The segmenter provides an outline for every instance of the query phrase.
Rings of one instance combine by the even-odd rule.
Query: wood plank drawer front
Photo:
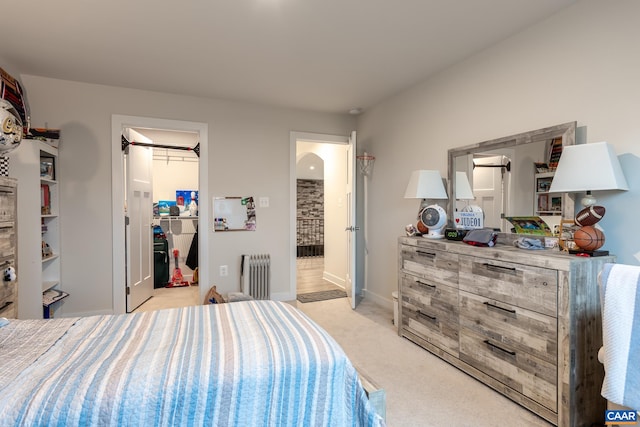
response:
[[[408,273],[424,278],[428,279],[433,283],[441,284],[458,288],[458,255],[436,250],[421,248],[413,246],[403,245],[401,256],[402,264],[401,269]]]
[[[6,224],[0,224],[0,259],[5,258],[11,258],[15,257],[16,238],[15,237],[15,227],[7,225]],[[3,271],[5,268],[0,267]],[[15,267],[12,263],[11,265]]]
[[[415,334],[445,351],[457,357],[459,344],[458,323],[458,300],[457,289],[427,281],[421,278],[401,273],[402,299],[402,327],[407,328]]]
[[[545,361],[525,352],[516,350],[505,344],[494,341],[465,327],[460,328],[460,359],[482,371],[511,388],[557,413],[557,369],[556,365]]]
[[[519,307],[512,306],[480,296],[460,291],[460,310],[459,314],[460,326],[470,329],[490,340],[504,344],[515,351],[528,353],[557,366],[557,318],[538,313]]]
[[[7,221],[15,221],[16,192],[14,187],[0,185],[0,222]]]
[[[17,300],[17,282],[5,282],[0,279],[0,317],[12,318],[16,318]]]
[[[465,256],[459,256],[460,270],[459,285],[461,290],[520,307],[555,317],[557,316],[557,300],[558,274],[556,270],[537,267],[485,258]]]

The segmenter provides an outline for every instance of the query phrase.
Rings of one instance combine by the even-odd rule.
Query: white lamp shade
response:
[[[628,190],[628,185],[623,173],[617,156],[612,146],[606,142],[593,143],[565,146],[563,150],[549,190],[550,193],[561,192],[576,192],[606,190]]]
[[[456,171],[455,184],[455,198],[458,200],[471,200],[475,198],[472,190],[466,173],[461,171]]]
[[[405,198],[432,199],[448,199],[443,181],[439,171],[429,170],[417,170],[412,172],[410,179],[405,192]]]

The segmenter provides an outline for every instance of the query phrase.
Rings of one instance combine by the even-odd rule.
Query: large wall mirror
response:
[[[554,167],[560,147],[575,144],[576,134],[576,121],[483,142],[448,150],[448,195],[447,210],[450,218],[454,217],[454,212],[473,206],[479,206],[484,213],[484,226],[505,232],[512,232],[512,224],[504,218],[516,216],[539,216],[553,229],[563,218],[572,218],[574,214],[574,204],[572,199],[564,194],[551,194],[546,192],[553,176]],[[467,179],[473,194],[473,199],[461,200],[460,194],[464,178]]]

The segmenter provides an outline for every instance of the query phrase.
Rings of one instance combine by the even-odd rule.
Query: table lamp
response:
[[[427,199],[448,199],[440,172],[439,171],[429,170],[417,170],[412,172],[410,179],[405,192],[405,198],[416,198],[421,199],[420,209],[418,215],[418,226],[421,222],[428,229],[428,233],[423,233],[423,237],[438,239],[444,237],[443,232],[447,219],[445,210],[437,204],[433,205],[428,205]],[[422,232],[419,225],[418,229]]]
[[[581,200],[583,207],[595,206],[596,200],[591,191],[614,190],[629,190],[627,182],[624,176],[617,156],[612,146],[606,142],[564,146],[563,150],[549,190],[550,193],[569,192],[587,192]]]
[[[617,156],[612,146],[606,142],[593,143],[565,146],[563,150],[549,190],[550,193],[559,193],[582,192],[586,193],[581,202],[584,207],[577,215],[575,221],[581,228],[574,233],[574,242],[581,248],[587,251],[594,251],[600,248],[604,243],[604,233],[599,226],[593,227],[604,215],[605,209],[600,206],[595,206],[596,200],[591,191],[618,190],[629,190]]]

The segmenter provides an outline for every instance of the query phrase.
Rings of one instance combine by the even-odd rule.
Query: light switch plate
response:
[[[269,198],[267,197],[260,197],[259,200],[259,206],[265,208],[269,207]]]

